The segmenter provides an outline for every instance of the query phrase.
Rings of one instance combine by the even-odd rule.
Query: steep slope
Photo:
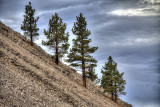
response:
[[[62,63],[58,66],[54,63],[54,59],[48,54],[35,44],[32,48],[29,43],[29,40],[23,36],[16,32],[11,29],[0,22],[0,106],[15,106],[32,107],[36,106],[63,107],[68,107],[72,106],[79,107],[85,106],[94,107],[119,107],[123,102],[123,106],[131,106],[124,102],[119,99],[119,105],[108,98],[109,95],[103,94],[103,89],[100,88],[94,83],[87,79],[87,84],[88,88],[87,89],[82,86],[81,75],[79,74],[73,69],[69,67]]]

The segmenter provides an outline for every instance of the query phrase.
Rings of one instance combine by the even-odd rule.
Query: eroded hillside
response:
[[[48,54],[38,46],[35,43],[33,47],[29,45],[29,40],[20,34],[14,31],[0,22],[0,106],[17,107],[21,106],[26,107],[32,107],[36,106],[41,107],[68,107],[72,106],[77,107],[81,107],[85,106],[90,107],[117,107],[121,106],[128,107],[132,106],[128,104],[119,99],[117,104],[112,101],[107,94],[103,94],[103,89],[94,83],[87,79],[87,89],[82,86],[81,75],[79,74],[73,69],[62,63],[58,66],[54,63],[54,59]]]

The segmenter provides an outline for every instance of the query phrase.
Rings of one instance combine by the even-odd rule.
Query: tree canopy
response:
[[[25,12],[23,24],[21,24],[21,28],[24,32],[25,37],[26,36],[30,36],[31,43],[30,41],[31,45],[33,45],[33,38],[34,36],[38,36],[40,34],[38,32],[39,28],[37,28],[37,22],[39,18],[40,17],[34,18],[35,9],[32,9],[31,2],[29,2],[29,4],[25,6]]]
[[[46,46],[47,46],[51,47],[49,48],[55,50],[55,55],[56,59],[55,62],[58,66],[59,60],[59,58],[63,57],[64,54],[68,52],[67,51],[69,47],[68,38],[69,40],[69,35],[68,31],[67,33],[65,32],[67,24],[66,26],[66,23],[63,23],[62,18],[59,17],[57,13],[55,13],[54,17],[53,14],[51,19],[49,19],[49,29],[47,30],[44,29],[44,33],[46,36],[48,40],[49,41],[43,41],[42,39],[42,44]]]
[[[99,47],[93,47],[89,45],[91,41],[92,40],[88,38],[91,33],[87,28],[87,23],[85,18],[81,12],[79,17],[78,15],[76,18],[77,18],[77,22],[74,22],[74,25],[72,29],[73,34],[76,36],[76,39],[73,39],[73,45],[71,49],[69,54],[68,55],[68,59],[67,61],[71,63],[70,65],[74,67],[78,67],[82,69],[82,76],[83,84],[86,88],[86,68],[89,68],[91,66],[96,66],[97,60],[94,59],[90,54],[94,53],[98,48]]]
[[[125,95],[126,93],[124,91],[126,82],[123,78],[124,73],[120,73],[117,69],[117,63],[113,61],[112,57],[110,56],[109,55],[108,61],[103,67],[101,71],[102,74],[101,85],[104,89],[104,92],[109,92],[107,93],[111,94],[112,101],[113,100],[117,101],[116,100],[117,96],[120,95]]]
[[[97,74],[95,74],[95,70],[94,67],[89,67],[86,72],[86,77],[87,77],[92,81],[94,82],[95,81],[98,82],[98,79]],[[97,81],[96,81],[96,80],[97,80]]]

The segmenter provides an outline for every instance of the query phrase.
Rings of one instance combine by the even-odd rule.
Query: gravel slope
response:
[[[54,59],[48,54],[38,46],[36,44],[32,47],[27,39],[18,33],[13,31],[13,30],[1,23],[0,24],[0,81],[0,107],[4,105],[8,107],[66,107],[119,107],[119,105],[108,98],[108,94],[103,94],[103,89],[102,89],[94,83],[87,79],[87,84],[88,88],[87,89],[82,86],[81,75],[79,74],[73,69],[67,66],[62,63],[58,66],[54,63]]]

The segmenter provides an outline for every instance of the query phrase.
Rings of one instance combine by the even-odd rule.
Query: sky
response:
[[[118,68],[119,72],[124,72],[124,78],[127,82],[125,90],[128,94],[120,97],[125,101],[131,104],[135,107],[160,107],[160,54],[159,56],[160,50],[160,0],[31,0],[32,6],[36,11],[34,16],[39,18],[37,25],[40,29],[39,32],[40,36],[34,40],[35,42],[50,54],[54,54],[54,51],[49,50],[46,46],[42,46],[41,41],[46,39],[43,33],[44,29],[48,29],[49,18],[57,12],[67,26],[66,32],[69,32],[70,36],[69,42],[72,47],[72,39],[75,38],[71,30],[75,21],[76,21],[76,16],[79,16],[80,11],[86,19],[87,23],[87,27],[91,32],[90,38],[92,38],[91,46],[98,46],[99,48],[93,55],[98,61],[96,69],[96,74],[97,72],[99,79],[102,76],[101,71],[102,66],[108,61],[108,57],[112,56],[113,60],[118,63]],[[27,5],[29,1],[27,0],[0,0],[0,20],[5,24],[10,27],[14,30],[23,34],[23,32],[20,28],[23,20],[23,16],[25,12],[25,5]]]

